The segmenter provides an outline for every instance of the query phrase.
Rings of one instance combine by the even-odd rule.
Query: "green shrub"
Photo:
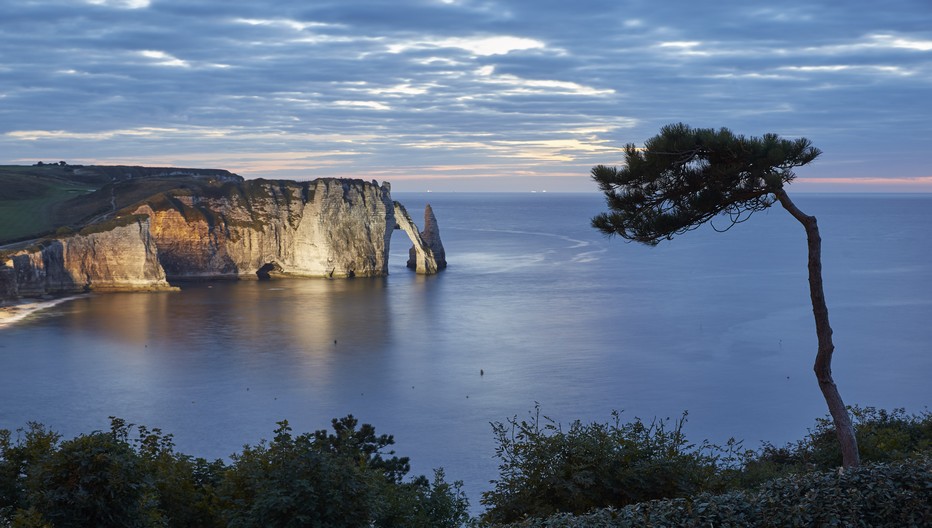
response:
[[[482,519],[488,522],[505,523],[530,518],[545,518],[559,513],[580,514],[601,508],[618,507],[665,498],[685,498],[703,493],[718,493],[728,490],[751,490],[777,478],[835,469],[841,465],[841,457],[831,420],[819,419],[807,438],[779,447],[767,443],[759,450],[741,451],[740,443],[730,441],[724,446],[688,443],[682,432],[683,418],[675,422],[656,420],[647,425],[639,419],[623,424],[615,412],[612,422],[587,424],[574,422],[566,431],[536,410],[529,420],[493,424],[500,464],[500,475],[493,490],[483,494],[482,503],[489,507]],[[910,416],[902,409],[888,411],[867,407],[851,407],[863,462],[897,462],[930,453],[932,444],[932,415],[928,411]]]
[[[43,521],[57,527],[121,527],[150,526],[148,512],[153,483],[150,476],[143,471],[138,457],[129,446],[109,433],[95,432],[63,442],[29,469],[26,481],[28,515],[19,515],[37,520],[39,513]]]
[[[893,463],[878,463],[844,471],[835,470],[796,475],[774,480],[753,491],[742,490],[716,495],[704,493],[688,499],[657,500],[628,506],[621,509],[603,509],[579,516],[561,514],[546,518],[529,519],[509,525],[514,528],[545,528],[606,527],[620,528],[727,527],[759,527],[764,528],[820,526],[915,527],[932,525],[932,457],[927,454],[911,460]]]
[[[165,525],[173,527],[200,527],[223,526],[218,500],[215,491],[221,480],[225,466],[221,460],[210,462],[202,458],[194,458],[174,451],[173,437],[157,428],[149,429],[144,426],[136,426],[137,438],[130,440],[130,434],[134,426],[111,416],[112,433],[123,442],[131,444],[138,456],[143,470],[153,481],[155,499],[153,517],[161,519]]]
[[[858,445],[862,460],[882,462],[902,460],[921,452],[932,448],[932,414],[928,411],[914,415],[908,415],[902,407],[891,411],[869,407],[854,406],[849,408],[856,430]],[[834,467],[840,465],[841,456],[835,438],[835,432],[831,421],[825,417],[817,421],[817,425],[811,440],[811,456],[814,463],[821,467]]]
[[[375,526],[382,527],[402,526],[412,528],[455,527],[470,525],[472,521],[469,516],[469,503],[462,489],[463,482],[457,481],[452,484],[445,482],[443,469],[436,469],[433,481],[429,481],[426,476],[419,476],[406,483],[389,487]]]
[[[36,466],[57,448],[61,436],[50,431],[40,424],[31,421],[26,428],[17,430],[16,441],[9,430],[0,430],[0,524],[10,521],[17,510],[28,507],[25,475],[29,469]]]
[[[890,411],[868,407],[853,406],[848,408],[853,420],[862,462],[892,462],[904,460],[932,450],[932,413],[925,411],[918,414],[908,414],[901,408]],[[828,417],[817,419],[815,427],[805,439],[779,447],[767,443],[757,452],[747,456],[740,471],[730,475],[732,487],[749,487],[776,477],[816,470],[825,470],[840,467],[842,459],[832,422]]]
[[[576,420],[565,432],[560,425],[541,415],[537,407],[530,421],[511,418],[507,424],[495,423],[493,429],[498,445],[495,453],[500,460],[500,478],[494,482],[494,489],[484,493],[481,502],[489,508],[482,518],[489,522],[510,522],[527,517],[543,517],[559,512],[582,513],[599,507],[620,506],[660,498],[681,497],[720,486],[718,465],[721,453],[737,448],[732,443],[725,451],[705,443],[697,446],[688,442],[682,430],[686,415],[676,421],[655,420],[648,424],[637,418],[630,423],[621,423],[619,413],[614,412],[612,422],[584,424]]]
[[[358,427],[358,421],[352,415],[332,421],[333,433],[322,430],[294,437],[286,420],[280,423],[271,442],[245,447],[242,453],[234,456],[234,462],[227,471],[219,492],[228,525],[232,527],[243,526],[295,527],[304,526],[329,527],[360,526],[393,527],[456,527],[468,522],[468,502],[458,482],[451,485],[444,482],[442,471],[438,471],[432,484],[423,476],[406,483],[402,480],[409,470],[408,458],[393,456],[394,452],[386,449],[395,442],[390,435],[376,435],[374,428],[366,423]]]
[[[354,526],[431,528],[456,527],[469,523],[468,504],[460,482],[446,484],[442,471],[436,472],[433,482],[422,476],[403,481],[410,467],[407,458],[396,457],[388,448],[395,442],[390,435],[376,435],[374,428],[349,416],[333,421],[334,432],[321,431],[293,436],[287,422],[281,422],[272,441],[244,447],[227,466],[221,461],[210,462],[174,452],[173,436],[111,417],[111,432],[93,432],[65,442],[39,424],[32,424],[14,434],[0,429],[0,526],[31,527],[63,526],[180,527]]]
[[[365,526],[370,519],[370,502],[373,498],[365,473],[347,459],[331,456],[315,448],[312,435],[293,437],[287,422],[280,422],[274,438],[269,444],[263,442],[255,446],[246,446],[241,454],[233,455],[234,464],[228,469],[220,489],[220,496],[228,525],[232,527],[262,526],[279,527],[319,526],[323,527],[346,526]]]

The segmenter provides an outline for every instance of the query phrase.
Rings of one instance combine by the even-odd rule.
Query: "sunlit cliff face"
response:
[[[0,279],[4,284],[0,288],[8,297],[25,296],[39,296],[49,293],[70,293],[90,290],[107,291],[141,291],[170,289],[164,270],[158,261],[149,231],[149,219],[135,217],[104,230],[43,241],[23,250],[14,252],[6,258],[7,266]]]
[[[388,189],[356,180],[321,180],[307,183],[289,182],[245,182],[244,191],[218,196],[192,196],[187,203],[178,200],[144,205],[134,212],[152,217],[152,234],[159,251],[159,259],[171,278],[229,276],[255,276],[260,269],[272,269],[284,275],[322,277],[379,276],[387,274],[388,241],[395,224],[392,204]]]
[[[3,297],[29,296],[92,290],[141,290],[169,288],[168,280],[233,278],[268,278],[272,275],[329,278],[387,276],[391,232],[401,227],[415,246],[415,272],[432,275],[446,265],[435,217],[428,216],[430,240],[426,241],[405,212],[400,219],[396,213],[405,209],[391,199],[390,186],[356,180],[327,179],[310,182],[278,181],[190,182],[175,189],[153,195],[141,204],[118,212],[115,218],[84,227],[80,233],[42,240],[21,251],[5,256],[6,266],[0,268]]]

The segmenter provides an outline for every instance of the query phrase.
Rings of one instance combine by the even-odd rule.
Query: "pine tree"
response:
[[[818,342],[814,371],[833,420],[845,467],[859,466],[859,456],[852,422],[831,374],[831,364],[834,348],[822,281],[821,240],[816,218],[803,213],[792,201],[783,188],[795,178],[794,168],[807,165],[822,153],[807,139],[786,140],[775,134],[767,134],[760,138],[736,135],[727,129],[699,129],[680,123],[665,126],[658,135],[647,140],[641,149],[630,143],[625,148],[625,166],[620,169],[600,165],[593,168],[591,174],[605,196],[609,211],[593,217],[592,226],[604,233],[651,245],[687,232],[720,215],[727,215],[731,222],[728,227],[746,220],[755,212],[766,209],[777,202],[802,224],[807,234],[809,285]]]

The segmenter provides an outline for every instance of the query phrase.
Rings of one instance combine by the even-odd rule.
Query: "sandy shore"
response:
[[[32,314],[44,309],[81,297],[82,296],[70,296],[44,300],[26,300],[0,305],[0,329],[1,329],[22,320]]]

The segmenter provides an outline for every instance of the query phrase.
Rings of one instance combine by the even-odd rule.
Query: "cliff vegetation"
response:
[[[77,230],[101,216],[108,214],[158,193],[183,186],[209,187],[211,182],[243,180],[242,178],[225,170],[124,166],[83,166],[60,163],[26,166],[0,166],[0,245],[54,234],[57,229],[64,227]]]

